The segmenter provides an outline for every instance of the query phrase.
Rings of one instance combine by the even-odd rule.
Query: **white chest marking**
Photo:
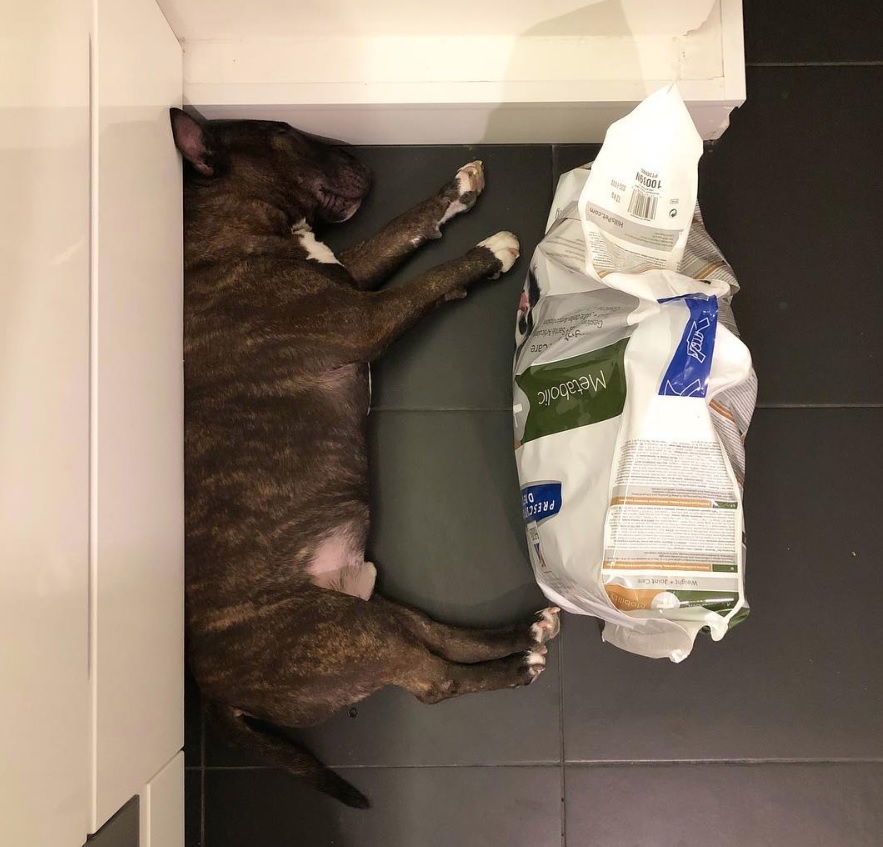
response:
[[[306,225],[295,227],[293,234],[300,239],[301,245],[306,251],[308,259],[325,264],[340,264],[333,252],[328,246],[317,240],[312,230]]]

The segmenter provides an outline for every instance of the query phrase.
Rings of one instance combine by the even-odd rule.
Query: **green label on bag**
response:
[[[528,398],[530,404],[523,439],[524,443],[544,436],[600,422],[621,415],[624,406],[626,394],[624,355],[629,338],[625,338],[611,345],[576,357],[551,363],[532,366],[523,373],[515,377],[515,381]]]

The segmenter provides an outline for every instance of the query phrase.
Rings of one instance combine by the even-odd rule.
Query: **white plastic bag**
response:
[[[545,235],[533,256],[518,315],[513,404],[517,461],[530,554],[538,582],[549,599],[572,612],[595,615],[605,621],[603,639],[634,653],[680,661],[689,655],[697,632],[705,628],[716,641],[745,616],[743,515],[744,439],[755,403],[756,381],[748,350],[738,338],[729,303],[738,286],[728,265],[705,231],[696,205],[697,165],[703,146],[675,86],[652,94],[628,116],[611,126],[595,164],[562,176]]]

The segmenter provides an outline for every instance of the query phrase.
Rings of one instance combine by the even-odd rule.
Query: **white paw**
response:
[[[539,620],[531,626],[531,634],[534,642],[538,644],[542,644],[556,637],[560,631],[559,608],[555,607],[549,607],[538,613]]]
[[[541,646],[526,652],[526,662],[531,678],[534,679],[542,673],[546,665],[546,659],[547,647]]]
[[[483,190],[485,183],[483,168],[483,163],[480,161],[475,161],[461,167],[456,175],[456,179],[460,192],[460,196],[471,193],[477,195]]]
[[[457,188],[457,197],[450,204],[438,224],[444,224],[454,216],[470,209],[475,203],[485,184],[482,161],[474,161],[462,167],[455,176],[455,181]]]
[[[519,241],[515,235],[507,231],[501,231],[479,243],[478,247],[483,247],[490,250],[501,263],[501,272],[508,272],[514,264],[520,253]]]

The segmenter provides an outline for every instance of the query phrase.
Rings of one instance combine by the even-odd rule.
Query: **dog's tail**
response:
[[[370,801],[352,785],[325,766],[308,751],[302,748],[272,725],[254,719],[231,707],[209,701],[206,714],[223,738],[256,755],[267,764],[284,769],[317,790],[333,797],[348,806],[359,809],[370,808]]]

